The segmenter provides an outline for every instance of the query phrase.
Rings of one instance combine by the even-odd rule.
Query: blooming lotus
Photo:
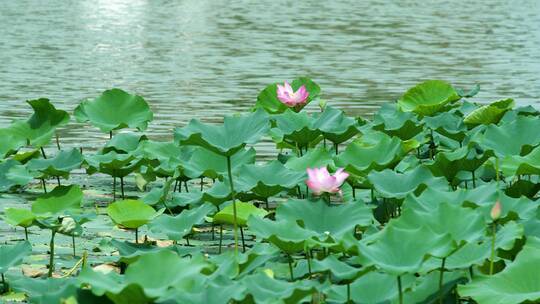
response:
[[[498,199],[492,208],[490,212],[490,215],[493,221],[495,221],[499,219],[501,215],[502,209],[500,202]]]
[[[312,190],[315,195],[319,195],[323,193],[341,193],[340,187],[349,175],[348,173],[344,172],[344,168],[339,168],[334,175],[330,175],[326,167],[309,169],[307,169],[308,179],[306,182],[307,186]]]
[[[297,107],[306,104],[309,94],[304,84],[295,92],[289,83],[285,80],[284,85],[277,85],[277,96],[280,101],[284,104],[290,107]]]

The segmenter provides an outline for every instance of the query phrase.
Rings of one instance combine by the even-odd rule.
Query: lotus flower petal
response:
[[[324,192],[329,193],[340,193],[340,187],[345,180],[349,175],[348,173],[344,172],[343,168],[338,169],[334,175],[331,175],[328,171],[326,167],[320,168],[307,168],[308,179],[306,182],[307,186],[312,190],[315,195],[318,195]]]
[[[284,85],[277,85],[277,96],[280,101],[284,104],[290,107],[295,107],[306,103],[309,96],[309,93],[304,84],[295,92],[289,83],[285,80]]]

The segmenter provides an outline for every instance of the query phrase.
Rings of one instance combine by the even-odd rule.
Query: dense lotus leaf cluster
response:
[[[540,302],[540,213],[537,195],[540,187],[540,112],[531,107],[516,108],[511,98],[480,106],[471,102],[479,87],[466,93],[441,80],[425,81],[406,91],[396,102],[383,105],[371,119],[351,117],[320,99],[321,88],[309,78],[299,78],[284,86],[271,84],[260,93],[251,112],[225,117],[222,124],[209,124],[196,120],[174,130],[172,141],[156,141],[143,133],[154,116],[144,98],[115,88],[96,98],[83,101],[74,111],[75,118],[110,134],[110,138],[96,153],[77,149],[62,150],[57,136],[57,154],[45,155],[57,128],[69,122],[69,114],[54,107],[46,98],[28,102],[36,112],[27,120],[16,121],[0,131],[0,192],[30,200],[30,208],[0,208],[4,224],[23,228],[26,235],[0,246],[1,295],[3,300],[22,299],[32,303],[499,303]],[[109,230],[134,231],[132,239],[111,239],[95,248],[95,252],[110,250],[111,256],[92,256],[93,252],[79,252],[80,260],[68,269],[55,264],[55,235],[60,234],[72,237],[73,256],[77,256],[75,239],[83,236],[88,226],[104,217]],[[29,230],[49,232],[47,273],[40,276],[21,275],[20,266],[31,262],[36,252]],[[307,169],[325,168],[332,172],[343,170],[349,175],[339,190],[321,194],[307,187]],[[86,202],[93,189],[78,184],[71,174],[74,170],[106,183],[111,195],[103,195],[93,204]],[[257,156],[257,142],[273,141],[277,150],[273,158]],[[41,188],[43,195],[24,195]],[[305,106],[318,100],[320,108]],[[127,182],[132,192],[124,191]],[[57,187],[48,180],[56,179]]]

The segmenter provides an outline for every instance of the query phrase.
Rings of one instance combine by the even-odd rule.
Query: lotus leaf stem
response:
[[[476,183],[475,170],[473,170],[472,173],[472,180],[473,188],[476,188]]]
[[[403,294],[402,285],[401,276],[397,276],[397,280],[399,295],[399,304],[403,304]]]
[[[57,133],[55,135],[56,139],[56,143],[58,151],[59,150],[61,150],[59,139],[59,137]]]
[[[58,186],[62,186],[61,185],[60,177],[58,176],[56,177]]]
[[[245,253],[246,249],[246,247],[245,242],[243,229],[240,225],[240,231],[241,235],[242,245],[243,251],[241,252]]]
[[[492,231],[491,250],[490,263],[489,274],[492,275],[493,273],[494,268],[495,250],[496,231],[497,222],[495,220],[492,225]]]
[[[47,191],[45,180],[43,177],[41,180],[44,193],[45,193],[46,195]]]
[[[307,251],[305,253],[308,266],[308,272],[310,276],[312,275],[311,262],[311,255],[309,250],[305,250]]]
[[[120,177],[121,191],[122,199],[125,199],[124,185],[124,181],[123,177]]]
[[[25,235],[25,240],[28,241],[28,231],[27,227],[24,227]]]
[[[52,277],[52,276],[54,269],[54,248],[55,250],[54,241],[57,230],[56,232],[56,229],[51,229],[50,249],[49,264],[48,277]]]
[[[187,236],[185,237],[186,241],[186,246],[190,246],[189,239],[189,237]]]
[[[138,244],[138,228],[135,228],[135,243]]]
[[[237,256],[238,252],[238,232],[237,215],[237,211],[234,186],[232,172],[231,160],[231,156],[227,156],[227,165],[229,182],[233,207],[233,222],[234,230],[235,256]]]
[[[116,199],[116,177],[113,177],[113,201],[117,200]],[[114,175],[114,170],[113,173]]]
[[[44,159],[47,159],[47,157],[45,153],[45,151],[43,147],[40,147],[41,152]]]
[[[439,304],[442,304],[443,302],[443,295],[444,297],[443,289],[443,285],[445,266],[446,258],[445,256],[442,260],[440,271],[439,280]]]
[[[184,181],[184,188],[187,194],[188,192],[189,194],[189,190],[187,181]]]
[[[224,226],[220,225],[220,232],[219,247],[218,253],[221,254],[222,250],[223,233],[223,227]]]
[[[348,283],[346,284],[347,288],[347,303],[351,303],[351,296],[350,283]]]
[[[204,181],[204,177],[201,177],[200,182],[201,180],[200,185],[200,191],[202,192],[203,191]]]
[[[290,254],[288,254],[288,262],[290,274],[290,277],[291,281],[294,281],[293,269],[292,262],[292,258]]]
[[[76,248],[75,237],[76,236],[72,235],[72,241],[73,255],[75,258],[76,254]]]

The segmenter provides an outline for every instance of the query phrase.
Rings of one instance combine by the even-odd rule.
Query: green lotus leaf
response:
[[[162,209],[156,212],[152,207],[139,200],[120,200],[122,201],[117,201],[111,204],[107,207],[107,213],[112,220],[118,225],[131,229],[135,229],[148,223],[165,211]]]
[[[248,296],[249,294],[255,303],[275,303],[275,299],[280,299],[281,303],[301,303],[305,302],[307,297],[311,298],[310,295],[318,290],[319,284],[313,281],[307,281],[309,280],[290,282],[274,279],[263,273],[257,273],[243,278],[241,284],[246,287]]]
[[[475,171],[491,157],[494,154],[489,151],[485,153],[479,153],[476,149],[464,146],[455,150],[446,152],[440,152],[436,154],[435,161],[427,166],[435,176],[443,176],[453,185],[458,185],[462,182],[457,176],[460,171],[466,171],[471,172]]]
[[[471,98],[478,94],[480,90],[480,86],[479,84],[475,84],[475,85],[473,88],[466,92],[462,89],[456,89],[456,93],[457,92],[459,96],[467,98]]]
[[[57,128],[68,123],[70,118],[68,113],[62,110],[58,110],[53,106],[47,98],[41,98],[40,99],[27,101],[34,110],[34,114],[26,121],[14,121],[9,127],[10,131],[18,138],[25,138],[28,144],[36,148],[39,148],[48,144]]]
[[[90,122],[93,126],[97,127],[103,132],[107,132],[128,127],[129,128],[136,128],[141,131],[145,130],[149,122],[153,120],[153,114],[145,100],[140,96],[136,95],[132,95],[120,89],[105,90],[99,97],[92,99],[88,99],[81,102],[74,111],[75,118],[80,122]]]
[[[536,132],[536,130],[540,129],[540,120],[535,117],[524,117],[520,116],[516,120],[500,125],[488,125],[486,128],[484,134],[480,133],[473,137],[472,141],[479,143],[484,149],[494,151],[497,156],[500,157],[515,155],[525,155],[529,153],[532,148],[540,144],[540,132]]]
[[[448,185],[445,179],[441,177],[434,177],[430,171],[425,166],[419,166],[412,170],[401,173],[387,169],[379,172],[375,171],[368,174],[368,179],[375,189],[382,197],[403,199],[409,194],[418,191],[422,191],[426,188],[432,188],[447,189]]]
[[[337,240],[343,238],[345,234],[353,234],[357,226],[362,227],[366,227],[374,224],[373,214],[371,209],[363,203],[356,201],[333,206],[328,205],[325,201],[321,200],[314,201],[302,200],[295,200],[293,199],[279,205],[276,211],[276,220],[290,221],[299,223],[302,228],[315,232],[319,235],[319,239],[323,241],[329,236]]]
[[[314,128],[318,129],[322,133],[324,137],[335,144],[340,144],[348,140],[360,132],[357,127],[360,124],[354,119],[346,116],[344,112],[335,108],[327,105],[324,110],[317,118],[313,125]]]
[[[427,127],[442,135],[454,140],[461,142],[465,139],[467,132],[467,128],[463,122],[463,118],[455,113],[447,112],[443,112],[434,116],[427,117],[429,116],[424,117],[423,120],[425,122]]]
[[[185,210],[176,216],[172,216],[163,214],[158,217],[149,224],[150,230],[157,233],[165,233],[170,240],[180,240],[187,235],[191,234],[193,226],[204,222],[204,218],[211,212],[216,209],[213,205],[207,203],[193,209]]]
[[[424,128],[413,113],[401,111],[397,105],[388,103],[381,106],[381,107],[375,115],[373,122],[374,126],[373,129],[381,131],[391,136],[396,136],[403,140],[407,140],[412,138],[421,132]]]
[[[408,291],[404,293],[404,303],[431,304],[438,303],[440,294],[439,278],[440,272],[438,271],[433,271],[426,275],[418,278]],[[445,272],[443,279],[442,291],[443,301],[454,300],[454,296],[452,292],[458,284],[467,282],[467,274],[464,272]]]
[[[540,267],[540,239],[533,237],[527,238],[525,245],[513,262],[506,266],[504,270],[492,276],[479,277],[475,277],[471,283],[458,286],[458,291],[461,296],[470,297],[480,304],[486,303],[493,304],[502,304],[521,303],[529,301],[535,302],[540,300],[540,280],[537,280],[537,271]]]
[[[220,205],[227,201],[230,201],[232,198],[230,190],[230,186],[227,179],[223,181],[218,181],[212,185],[213,186],[202,194],[202,201],[206,202],[210,202],[216,206]]]
[[[48,193],[42,195],[36,199],[31,208],[33,213],[39,218],[50,218],[62,216],[69,212],[80,211],[83,198],[83,193],[78,185],[71,185],[69,186],[58,186]]]
[[[174,133],[175,141],[179,142],[183,145],[198,145],[224,156],[231,156],[240,150],[247,144],[255,144],[262,136],[266,134],[270,126],[267,114],[264,111],[260,110],[250,114],[238,116],[225,116],[223,125],[216,125],[204,124],[197,120],[191,120],[187,126],[180,128],[175,128]]]
[[[306,177],[305,173],[294,171],[287,168],[278,161],[272,161],[262,165],[254,164],[244,165],[236,169],[237,177],[234,182],[237,184],[238,191],[247,192],[252,192],[258,196],[263,198],[267,198],[275,195],[285,190],[292,189],[304,181]]]
[[[247,221],[251,217],[257,217],[261,218],[267,215],[268,213],[266,210],[256,207],[251,203],[247,203],[238,201],[236,202],[237,216],[237,224],[240,226],[246,226]],[[234,222],[234,218],[233,205],[231,204],[224,208],[214,215],[213,219],[214,223],[233,224]]]
[[[487,105],[482,106],[473,111],[464,117],[464,123],[470,126],[473,126],[483,124],[497,124],[506,112],[512,108],[515,104],[514,100],[510,98],[506,99],[500,100]]]
[[[162,247],[154,246],[148,243],[134,243],[126,241],[122,242],[111,238],[111,245],[115,247],[118,251],[120,257],[117,262],[121,263],[130,264],[138,260],[140,256],[150,253],[153,253],[161,251],[172,251],[182,256],[187,254],[191,254],[198,250],[197,248],[181,246],[176,246]]]
[[[161,142],[149,140],[145,140],[140,142],[137,150],[133,152],[133,155],[143,158],[148,161],[148,165],[152,167],[153,171],[160,176],[173,176],[175,172],[181,166],[183,161],[187,162],[192,155],[194,148],[189,146],[181,147],[177,144],[171,141],[167,142]]]
[[[14,245],[0,245],[0,273],[3,274],[7,272],[10,268],[18,265],[22,263],[22,260],[32,252],[32,247],[28,241],[23,241],[25,242],[20,242]]]
[[[4,211],[4,220],[9,224],[14,226],[18,226],[26,228],[31,227],[35,219],[35,216],[30,210],[26,209],[6,208]]]
[[[326,273],[331,272],[332,275],[331,278],[333,282],[351,282],[361,274],[365,269],[354,267],[350,265],[345,262],[338,259],[336,255],[330,255],[322,260],[314,259],[311,260],[311,273]],[[302,270],[302,274],[309,274],[308,270],[307,261],[302,259],[298,264],[298,265],[295,269],[294,274],[299,277],[300,273],[298,270]]]
[[[305,173],[307,168],[315,168],[325,167],[333,164],[333,160],[331,154],[327,149],[321,147],[317,147],[319,148],[310,149],[307,153],[300,157],[293,156],[287,160],[284,166],[293,170]]]
[[[18,279],[10,282],[10,284],[14,290],[25,293],[28,297],[30,303],[38,304],[61,303],[65,301],[69,298],[76,295],[77,289],[73,278],[49,278],[45,279],[31,278],[22,276]]]
[[[113,151],[111,151],[105,154],[97,154],[89,155],[85,157],[85,162],[88,166],[86,170],[88,174],[92,174],[99,172],[107,174],[114,177],[124,177],[136,170],[142,164],[143,160],[134,156],[131,154],[119,154]]]
[[[320,136],[321,132],[315,125],[317,121],[305,112],[304,111],[297,113],[291,110],[285,110],[283,113],[271,116],[274,121],[276,126],[273,130],[274,140],[277,144],[284,143],[289,146],[294,147],[306,147]],[[279,132],[275,132],[275,129]]]
[[[428,80],[417,85],[411,88],[397,101],[400,108],[405,112],[415,112],[415,113],[428,116],[436,113],[449,103],[455,102],[461,98],[452,86],[446,82],[439,80]]]
[[[146,141],[147,137],[144,134],[131,132],[127,132],[121,133],[115,135],[107,142],[102,151],[102,154],[105,154],[111,151],[114,151],[118,153],[129,153],[134,151],[138,148],[140,143]]]
[[[253,216],[248,219],[247,224],[250,231],[260,238],[266,240],[283,251],[290,254],[304,250],[307,240],[318,235],[316,232],[310,231],[299,226],[296,222],[284,220],[280,221],[274,221]]]
[[[501,159],[499,168],[505,176],[509,177],[523,175],[540,175],[540,146],[535,148],[528,154],[524,156],[516,155],[508,155]],[[494,167],[497,165],[492,162],[492,166]]]
[[[20,148],[26,145],[27,141],[25,137],[19,134],[15,133],[9,128],[0,128],[0,138],[3,138],[0,142],[0,158],[4,158],[11,154],[16,152]]]
[[[232,300],[239,301],[245,297],[245,287],[239,285],[237,282],[222,276],[216,279],[208,280],[201,286],[195,290],[194,289],[187,291],[179,291],[173,294],[168,299],[163,297],[163,303],[196,303],[215,304],[228,303]]]
[[[0,192],[6,191],[10,189],[15,186],[24,186],[28,184],[34,177],[27,169],[24,165],[21,165],[18,161],[11,159],[0,162]]]
[[[263,90],[259,93],[255,107],[255,109],[263,109],[272,114],[277,114],[285,111],[290,108],[282,103],[277,97],[277,83],[269,85]],[[309,94],[309,96],[306,102],[307,104],[318,97],[320,93],[320,87],[313,81],[309,78],[305,77],[301,77],[294,80],[291,84],[291,86],[295,92],[297,90],[304,84]]]
[[[202,176],[215,179],[227,174],[227,158],[221,155],[201,147],[196,147],[193,152],[193,154],[189,160],[185,161],[182,165],[184,168],[184,173],[187,177],[194,178],[198,178]],[[234,170],[238,167],[244,164],[251,164],[255,162],[256,154],[255,150],[252,148],[247,149],[241,149],[231,156],[231,169]]]
[[[349,144],[345,150],[334,158],[335,165],[338,167],[344,167],[347,172],[362,176],[373,170],[381,170],[395,166],[404,155],[401,139],[394,137],[390,137],[382,133],[379,133],[372,137],[378,137],[378,140],[372,141],[372,138],[361,138],[356,140]]]
[[[450,250],[451,239],[449,234],[438,234],[426,227],[420,227],[416,229],[401,229],[394,227],[388,227],[377,234],[377,237],[370,241],[359,242],[359,251],[360,255],[358,261],[365,267],[375,265],[388,273],[396,275],[401,275],[407,273],[416,273],[421,267],[423,262],[430,256],[446,256]]]
[[[73,148],[73,149],[66,151],[60,151],[54,158],[42,159],[33,159],[28,162],[27,168],[31,171],[36,171],[40,172],[42,178],[49,176],[54,176],[68,178],[71,171],[75,169],[80,167],[84,160],[82,155],[78,149]]]

